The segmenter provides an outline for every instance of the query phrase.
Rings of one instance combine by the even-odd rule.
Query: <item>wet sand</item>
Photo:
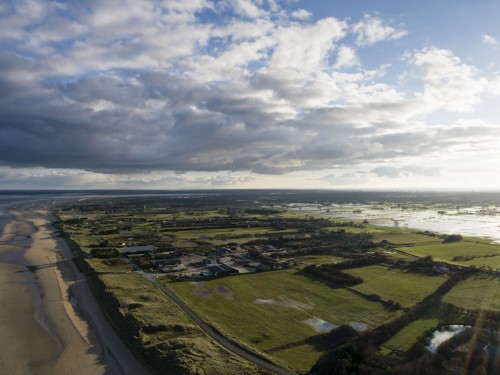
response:
[[[49,373],[62,348],[58,342],[35,320],[30,288],[30,281],[28,281],[23,268],[19,266],[1,264],[0,269],[0,299],[2,306],[0,313],[0,336],[3,342],[0,357],[0,367],[3,373],[10,374]]]
[[[28,209],[10,209],[12,217],[4,226],[0,236],[0,336],[3,340],[0,355],[0,373],[11,374],[59,375],[74,374],[148,374],[146,370],[131,354],[107,322],[90,292],[85,279],[78,272],[70,260],[71,254],[64,242],[55,238],[50,225],[50,215],[46,207],[39,206]]]

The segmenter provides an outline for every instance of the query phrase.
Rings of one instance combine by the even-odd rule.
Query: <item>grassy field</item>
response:
[[[463,266],[473,266],[481,268],[482,267],[490,268],[495,269],[500,269],[500,254],[497,255],[492,257],[492,256],[476,258],[471,260],[459,261],[453,263],[459,264]]]
[[[106,293],[113,298],[102,298],[102,305],[110,310],[115,327],[130,345],[138,347],[137,351],[143,354],[149,364],[158,369],[170,368],[171,373],[183,373],[181,369],[186,369],[193,374],[222,373],[249,374],[258,372],[256,367],[241,359],[228,353],[210,339],[170,300],[158,289],[148,282],[138,274],[130,271],[130,266],[115,258],[113,262],[93,260],[89,263],[99,272],[98,279],[103,283]],[[115,298],[119,307],[118,312],[112,302]],[[117,312],[121,317],[116,317]]]
[[[344,229],[350,233],[366,233],[371,235],[371,240],[374,242],[380,242],[384,240],[395,245],[403,245],[410,244],[414,245],[423,244],[438,244],[443,241],[437,236],[431,236],[420,233],[421,231],[415,229],[397,228],[391,227],[375,226],[368,224],[364,224],[360,221],[352,223],[362,224],[362,227],[350,226],[341,227],[339,226],[335,226],[327,227],[328,230],[335,230]]]
[[[443,299],[443,301],[463,308],[468,308],[492,310],[500,310],[500,278],[482,273],[480,273],[459,282]]]
[[[81,230],[77,232],[76,231],[71,234],[72,238],[78,243],[80,247],[83,251],[88,252],[90,251],[90,247],[98,244],[98,242],[95,236],[91,235],[89,231],[87,230]]]
[[[363,278],[364,282],[351,288],[335,288],[320,280],[301,273],[299,269],[310,264],[330,263],[344,259],[334,255],[294,256],[299,265],[295,269],[249,274],[206,281],[165,282],[209,323],[233,340],[262,353],[294,371],[306,373],[317,360],[331,349],[319,335],[341,324],[350,324],[360,329],[374,328],[399,316],[402,312],[360,295],[355,292],[399,303],[404,307],[411,307],[433,292],[446,280],[447,276],[427,276],[381,265],[375,265],[350,269],[344,272]],[[142,212],[142,206],[129,213],[127,207],[118,214],[98,212],[81,213],[91,222],[73,220],[69,230],[73,239],[87,252],[99,242],[94,233],[111,242],[110,246],[123,242],[150,243],[161,247],[173,244],[176,248],[203,249],[232,242],[240,244],[256,239],[263,240],[276,234],[295,233],[297,229],[275,230],[270,218],[309,218],[302,223],[303,237],[293,242],[283,241],[283,248],[311,247],[328,240],[328,236],[315,236],[318,229],[370,235],[373,242],[387,241],[401,251],[420,257],[432,256],[434,260],[465,265],[500,267],[500,246],[490,244],[484,239],[465,238],[460,242],[444,244],[439,236],[430,236],[413,229],[390,227],[376,227],[361,221],[335,220],[331,222],[308,220],[313,217],[324,217],[326,212],[284,211],[279,213],[251,214],[223,225],[223,220],[202,222],[192,219],[220,217],[233,220],[224,209],[214,209],[212,204],[210,209],[176,208],[163,211]],[[153,360],[164,361],[173,358],[192,373],[236,373],[257,371],[253,366],[227,353],[202,333],[170,300],[119,260],[92,259],[87,260],[98,274],[95,279],[103,282],[107,293],[119,302],[113,307],[120,315],[117,320],[126,320],[122,327],[130,337],[124,339],[137,345],[138,352]],[[460,307],[500,310],[500,278],[472,277],[459,282],[442,300]],[[383,344],[382,351],[388,353],[394,350],[404,353],[424,334],[444,323],[462,323],[464,318],[438,309],[438,303]],[[415,261],[414,257],[393,251],[390,246],[380,246],[375,250],[391,258]],[[472,260],[452,261],[456,256],[483,256]],[[246,218],[258,219],[260,224],[249,228]],[[64,213],[62,219],[75,219],[73,215]],[[113,302],[113,298],[102,298],[103,304]],[[287,228],[297,227],[295,219]],[[358,255],[367,248],[356,249]],[[130,218],[142,219],[131,223]],[[334,242],[332,250],[339,249]]]
[[[254,228],[237,228],[219,229],[193,230],[179,231],[168,233],[178,239],[191,239],[195,240],[205,238],[212,239],[215,237],[225,237],[230,238],[234,236],[239,236],[251,238],[251,237],[269,234],[294,233],[297,231],[293,229],[279,230],[275,230],[272,228],[267,228],[258,227]]]
[[[406,326],[390,339],[382,345],[382,352],[387,354],[389,352],[393,350],[401,352],[406,352],[422,335],[426,334],[431,330],[437,329],[442,325],[451,323],[455,324],[466,323],[463,316],[459,314],[451,314],[448,312],[443,311],[439,309],[434,309],[427,312],[411,323]]]
[[[331,347],[327,346],[320,341],[316,341],[313,343],[303,343],[303,344],[284,349],[278,352],[277,355],[284,360],[286,360],[288,367],[300,373],[306,373],[312,368],[309,365],[310,360],[314,358],[320,359],[324,354],[331,350]],[[306,355],[309,357],[307,361],[304,360]]]
[[[394,260],[401,260],[409,262],[415,261],[416,259],[415,257],[408,254],[402,253],[395,251],[382,249],[378,249],[377,252],[390,258]]]
[[[306,266],[312,264],[327,264],[337,262],[346,259],[338,256],[326,255],[314,255],[312,256],[303,256],[299,258],[300,262],[301,265]]]
[[[439,327],[440,319],[437,313],[434,317],[431,313],[429,316],[417,320],[411,323],[406,326],[389,340],[382,345],[382,350],[386,349],[390,351],[395,350],[401,352],[405,352],[416,342],[418,338],[432,329],[436,329]]]
[[[420,257],[432,256],[434,260],[441,261],[445,261],[465,265],[476,265],[476,260],[489,259],[491,264],[498,265],[500,266],[500,246],[495,244],[491,244],[479,242],[463,241],[453,243],[416,246],[400,247],[399,249],[408,253],[416,255]],[[454,256],[475,256],[494,255],[498,255],[499,256],[490,258],[480,258],[468,261],[453,261]]]
[[[334,289],[321,282],[299,274],[295,269],[245,275],[203,282],[192,282],[170,283],[169,285],[197,311],[229,336],[261,351],[265,351],[286,344],[303,340],[319,333],[307,321],[319,323],[323,321],[334,325],[360,323],[370,327],[374,327],[394,317],[398,314],[385,309],[381,303],[369,301],[342,288]],[[275,351],[272,355],[286,365],[296,370],[309,369],[324,352],[313,345],[301,345],[301,357],[297,359],[296,350]]]
[[[377,294],[385,300],[392,300],[399,303],[404,307],[410,307],[420,301],[435,290],[446,280],[446,276],[428,276],[416,273],[406,272],[383,265],[375,265],[353,269],[345,270],[344,272],[363,278],[363,283],[355,286],[353,288],[367,294]]]
[[[419,233],[415,230],[407,229],[398,229],[386,227],[369,227],[369,233],[373,234],[372,240],[375,242],[379,242],[385,240],[395,245],[412,244],[414,245],[419,244],[437,244],[441,243],[441,239],[423,234]]]

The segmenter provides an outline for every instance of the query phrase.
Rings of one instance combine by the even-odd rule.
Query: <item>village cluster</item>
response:
[[[172,279],[194,279],[209,278],[263,271],[288,268],[295,265],[295,259],[286,257],[288,251],[269,245],[261,246],[257,245],[245,246],[220,246],[204,251],[188,252],[172,249],[163,249],[153,245],[129,246],[122,244],[121,254],[144,269],[153,273],[168,273]]]

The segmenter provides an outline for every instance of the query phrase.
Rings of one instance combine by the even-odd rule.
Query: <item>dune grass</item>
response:
[[[114,327],[127,343],[155,369],[161,374],[167,367],[172,374],[189,373],[225,373],[246,374],[259,373],[257,367],[226,351],[208,337],[183,313],[181,309],[158,289],[137,273],[130,271],[130,266],[117,263],[111,266],[104,261],[91,261],[92,265],[99,273],[91,284],[101,298],[102,307],[112,319]]]

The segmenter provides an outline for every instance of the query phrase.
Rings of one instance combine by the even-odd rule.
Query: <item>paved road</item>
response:
[[[161,290],[179,306],[198,326],[212,338],[226,349],[247,360],[272,372],[282,375],[292,375],[293,373],[267,361],[240,347],[233,343],[217,332],[199,317],[186,303],[171,290],[157,281],[155,275],[148,274],[124,257],[123,258],[130,264],[145,278],[155,285]]]

